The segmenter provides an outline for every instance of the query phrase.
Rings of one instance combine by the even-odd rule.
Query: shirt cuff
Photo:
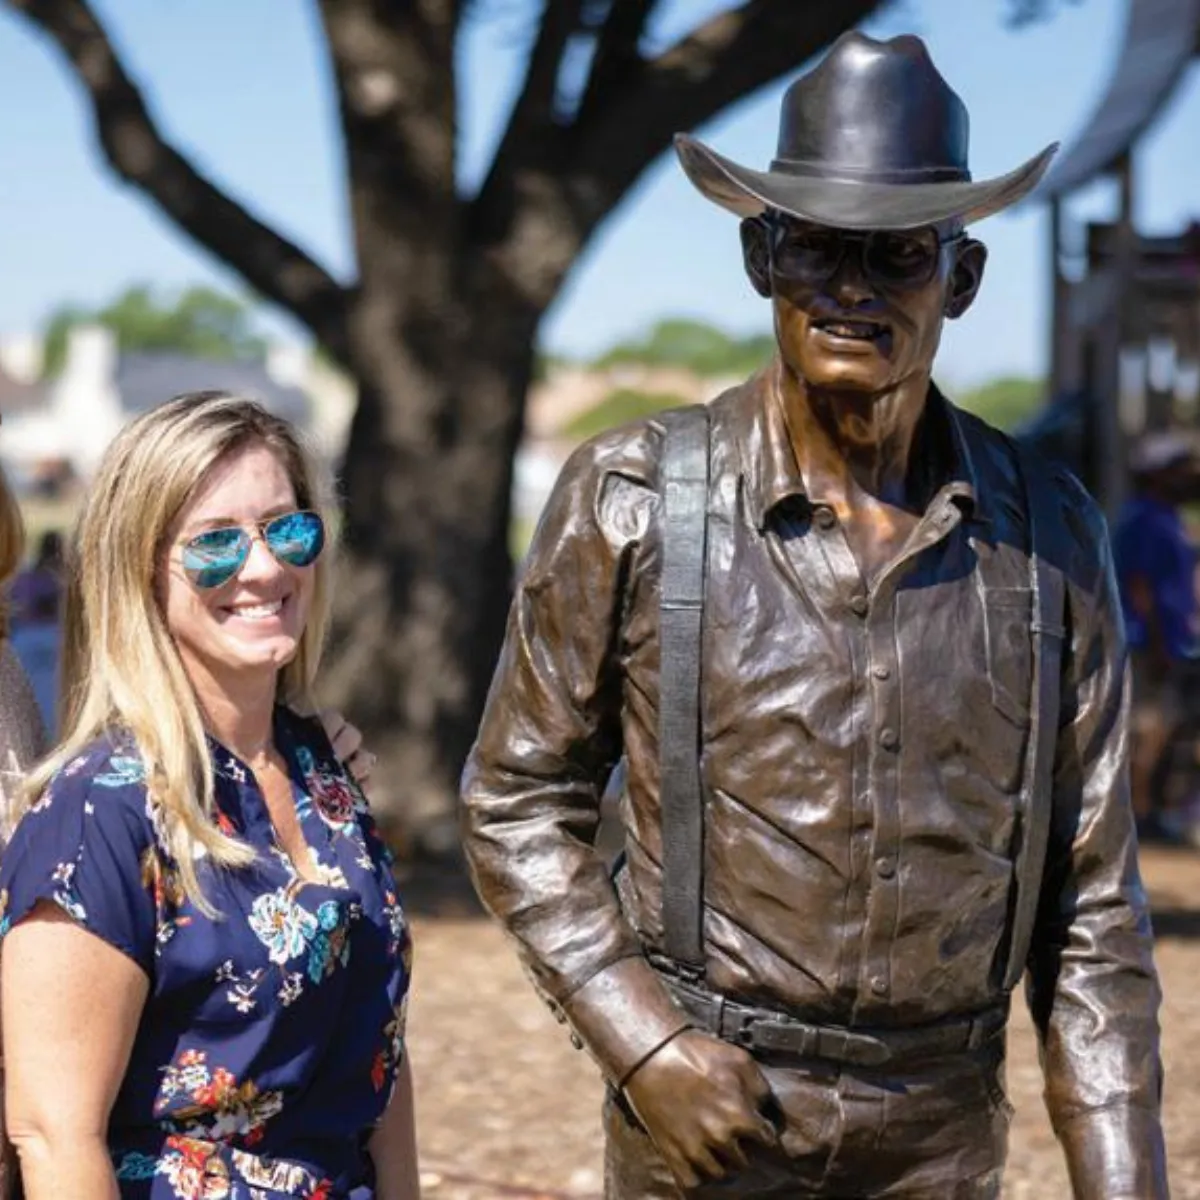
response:
[[[666,988],[644,957],[636,956],[622,959],[594,975],[562,1004],[563,1013],[610,1083],[619,1089],[640,1065],[667,1042],[692,1024],[687,1015],[675,1004]]]
[[[1135,1104],[1120,1104],[1075,1115],[1057,1130],[1064,1150],[1075,1194],[1099,1200],[1167,1200],[1169,1196],[1162,1129],[1158,1111]]]

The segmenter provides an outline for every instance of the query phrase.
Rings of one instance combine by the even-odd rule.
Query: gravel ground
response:
[[[416,912],[436,908],[439,914],[414,917],[416,961],[409,1034],[416,1079],[424,1195],[431,1200],[596,1200],[600,1195],[599,1078],[588,1057],[573,1050],[560,1028],[536,998],[503,937],[464,900],[439,896],[436,906],[423,895],[431,890],[415,880],[409,904]],[[1143,870],[1155,910],[1158,964],[1164,987],[1164,1053],[1167,1070],[1165,1115],[1173,1200],[1200,1200],[1200,982],[1200,854],[1151,850],[1143,856]],[[1062,1200],[1070,1194],[1060,1155],[1042,1109],[1036,1049],[1022,1003],[1016,1003],[1010,1039],[1008,1088],[1015,1108],[1005,1200]]]

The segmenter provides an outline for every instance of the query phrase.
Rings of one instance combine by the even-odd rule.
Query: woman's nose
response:
[[[283,569],[282,565],[269,550],[263,537],[256,533],[252,538],[250,551],[239,575],[242,580],[265,579],[275,578]]]

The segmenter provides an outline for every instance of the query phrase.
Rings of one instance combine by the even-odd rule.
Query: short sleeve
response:
[[[143,881],[143,861],[154,852],[154,830],[146,811],[145,790],[139,778],[114,779],[107,756],[99,760],[72,763],[53,779],[42,798],[20,818],[0,865],[0,938],[28,915],[40,900],[52,901],[82,926],[133,959],[152,978],[156,940],[156,903],[150,886]]]

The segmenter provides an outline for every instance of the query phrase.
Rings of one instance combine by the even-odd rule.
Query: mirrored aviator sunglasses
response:
[[[242,526],[228,526],[204,531],[183,543],[181,563],[185,574],[195,587],[204,590],[220,587],[235,577],[248,559],[255,535]],[[300,568],[312,565],[322,553],[326,539],[324,522],[316,512],[296,511],[273,517],[258,524],[256,531],[276,560],[285,565]]]

